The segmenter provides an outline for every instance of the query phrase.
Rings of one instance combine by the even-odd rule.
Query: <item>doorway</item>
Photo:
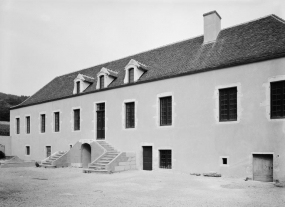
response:
[[[105,103],[101,103],[97,104],[97,112],[96,110],[97,114],[97,139],[102,140],[106,139],[105,138]]]
[[[152,146],[143,146],[143,170],[152,170]]]
[[[91,163],[91,146],[89,144],[85,143],[86,144],[82,144],[81,149],[81,157],[82,167],[84,168],[88,168],[88,164]]]
[[[267,182],[273,182],[273,154],[253,154],[253,180]]]

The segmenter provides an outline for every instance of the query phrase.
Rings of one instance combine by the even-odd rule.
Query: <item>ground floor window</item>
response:
[[[51,146],[46,146],[46,157],[52,156],[51,155]]]
[[[171,150],[160,150],[160,168],[171,169],[172,169],[172,157],[171,153],[172,154]]]
[[[26,146],[26,155],[30,155],[30,146]]]

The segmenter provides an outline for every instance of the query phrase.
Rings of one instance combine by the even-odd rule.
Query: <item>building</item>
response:
[[[136,168],[152,170],[166,169],[184,172],[193,172],[200,173],[214,171],[220,173],[224,176],[245,177],[266,181],[285,180],[285,121],[285,21],[275,15],[271,15],[221,30],[221,17],[214,11],[204,14],[204,34],[190,39],[107,63],[57,77],[24,102],[11,109],[12,153],[26,160],[40,160],[57,151],[68,151],[71,147],[77,158],[68,158],[68,164],[80,166],[88,164],[100,156],[100,149],[90,145],[104,140],[121,152],[134,152],[136,156]],[[83,151],[88,151],[89,155],[83,159]]]
[[[11,145],[10,128],[10,123],[6,121],[0,121],[0,150],[2,153],[2,157],[3,155],[10,156],[11,154]]]

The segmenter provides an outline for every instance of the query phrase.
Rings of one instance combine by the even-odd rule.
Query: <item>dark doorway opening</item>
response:
[[[253,154],[253,180],[267,182],[273,182],[273,155],[271,154]]]
[[[89,144],[85,143],[86,144],[82,144],[81,149],[81,157],[82,167],[84,168],[88,168],[88,164],[91,163],[91,146]]]
[[[152,170],[152,146],[143,146],[143,170]]]
[[[105,103],[99,103],[101,104],[97,104],[97,112],[96,110],[97,114],[97,139],[102,140],[106,139],[105,138]]]

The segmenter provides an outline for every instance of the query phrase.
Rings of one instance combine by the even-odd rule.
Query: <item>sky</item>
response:
[[[18,95],[32,95],[57,76],[65,74],[152,49],[198,36],[203,34],[203,14],[215,10],[222,16],[222,29],[273,14],[285,19],[285,0],[279,0],[115,0],[0,0],[0,92]]]

